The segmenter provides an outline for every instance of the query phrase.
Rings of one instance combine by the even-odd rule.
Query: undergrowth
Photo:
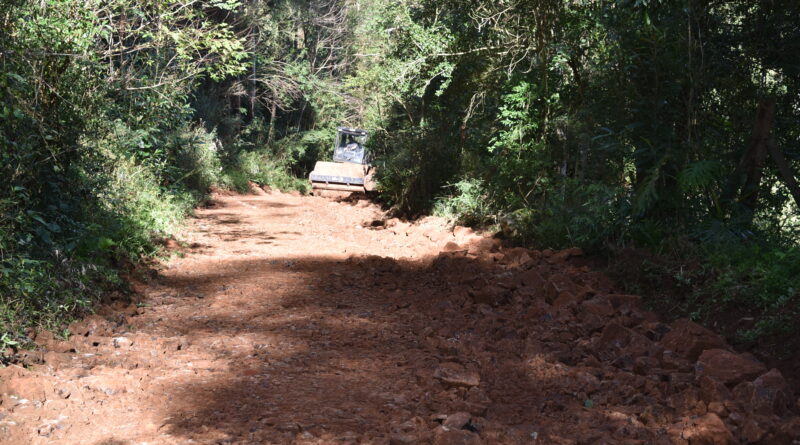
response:
[[[736,343],[747,346],[773,342],[773,349],[781,349],[779,339],[800,330],[800,249],[785,227],[775,230],[765,227],[758,231],[744,230],[734,222],[706,221],[689,227],[674,219],[634,218],[633,204],[625,190],[599,185],[581,185],[568,182],[547,192],[545,198],[524,205],[508,206],[497,198],[498,193],[483,181],[470,179],[457,182],[435,201],[434,213],[449,219],[452,223],[484,227],[494,225],[512,243],[540,248],[561,248],[577,246],[588,252],[608,259],[609,271],[625,290],[643,295],[649,306],[671,318],[688,317],[704,323],[715,325]]]
[[[0,356],[7,355],[31,342],[27,332],[32,328],[59,331],[71,322],[91,312],[104,293],[123,286],[117,269],[123,264],[137,264],[141,259],[161,255],[163,240],[177,235],[185,218],[213,186],[248,193],[251,182],[284,190],[307,191],[307,182],[292,176],[287,163],[276,158],[271,150],[266,147],[244,150],[226,160],[220,155],[223,148],[214,133],[198,127],[180,126],[170,131],[133,129],[119,120],[101,125],[93,135],[86,135],[79,141],[81,157],[64,173],[69,190],[57,189],[49,204],[30,206],[30,194],[22,187],[12,190],[0,204],[0,333]]]

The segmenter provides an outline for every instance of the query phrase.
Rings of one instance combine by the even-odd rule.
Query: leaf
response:
[[[687,166],[679,173],[677,178],[680,188],[685,191],[689,191],[709,187],[718,178],[721,168],[719,161],[711,160],[705,160],[692,163]]]
[[[107,250],[116,245],[116,244],[112,239],[105,237],[100,237],[97,241],[97,248],[100,250]]]

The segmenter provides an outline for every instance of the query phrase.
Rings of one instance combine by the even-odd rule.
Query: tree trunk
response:
[[[748,210],[748,219],[752,222],[752,217],[757,208],[758,193],[762,177],[770,140],[770,135],[774,119],[775,99],[769,98],[759,103],[754,131],[749,148],[743,160],[744,171],[746,175],[745,182],[740,195],[740,201]]]
[[[800,187],[792,171],[790,166],[783,155],[783,154],[777,147],[772,139],[768,144],[769,153],[773,160],[777,166],[780,173],[783,178],[784,182],[794,199],[796,205],[800,208]]]
[[[760,100],[758,107],[753,131],[749,146],[743,155],[737,167],[726,184],[721,201],[727,203],[741,203],[747,208],[746,218],[751,221],[757,206],[757,194],[767,153],[774,116],[775,100],[770,98]],[[740,188],[739,199],[734,200]],[[732,210],[736,213],[735,205]]]
[[[270,119],[268,135],[267,141],[267,145],[271,144],[274,138],[274,129],[276,121],[277,108],[275,100],[272,101],[270,112]]]

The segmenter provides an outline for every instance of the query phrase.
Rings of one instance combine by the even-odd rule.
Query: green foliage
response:
[[[449,194],[438,197],[434,203],[433,214],[444,217],[454,223],[470,226],[481,226],[493,223],[495,219],[490,206],[491,200],[482,181],[473,179],[465,179],[449,186]]]
[[[780,334],[784,334],[796,328],[800,307],[797,303],[800,292],[800,248],[796,247],[782,249],[771,246],[748,245],[748,246],[726,247],[709,251],[708,256],[709,265],[715,270],[715,278],[708,283],[708,290],[712,297],[706,310],[713,311],[720,307],[739,308],[748,308],[747,312],[757,316],[754,326],[739,333],[741,341],[752,341],[763,336]]]
[[[187,107],[189,91],[202,78],[216,79],[241,73],[242,43],[227,24],[212,20],[208,12],[185,3],[168,0],[144,3],[118,0],[102,3],[67,0],[55,2],[3,2],[0,6],[0,147],[0,173],[5,179],[0,189],[0,345],[21,346],[20,333],[27,326],[57,328],[89,310],[101,291],[121,285],[110,265],[158,252],[158,238],[173,235],[186,213],[219,174],[220,162],[211,144],[214,137],[190,128],[191,110]],[[216,2],[216,6],[236,7],[236,2]]]
[[[242,189],[242,178],[260,185],[264,185],[284,191],[296,190],[306,194],[311,190],[307,180],[301,179],[292,175],[287,164],[275,160],[270,151],[253,151],[251,152],[243,152],[239,155],[236,166],[236,170],[241,173],[235,173],[231,183],[240,190]]]
[[[73,261],[60,257],[52,261],[33,260],[22,257],[8,257],[0,261],[0,292],[5,297],[0,300],[0,325],[4,328],[0,340],[0,352],[8,347],[21,347],[31,340],[23,333],[22,326],[39,326],[49,329],[56,329],[80,316],[89,312],[102,293],[119,284],[119,280],[113,271],[101,266]]]
[[[184,184],[190,189],[202,194],[206,193],[212,185],[219,184],[221,178],[222,164],[218,151],[218,142],[215,134],[206,132],[201,126],[191,129],[185,129],[178,134],[174,141],[176,154],[175,166],[182,175],[176,182]]]

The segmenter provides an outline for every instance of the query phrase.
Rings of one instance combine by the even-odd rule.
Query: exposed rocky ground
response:
[[[67,342],[42,332],[36,339],[42,349],[27,354],[28,368],[15,365],[0,370],[0,442],[84,444],[416,444],[800,444],[800,403],[778,370],[768,368],[749,355],[733,352],[720,336],[684,319],[664,325],[655,314],[640,309],[638,296],[618,294],[606,277],[581,264],[579,250],[541,251],[502,247],[498,241],[461,228],[449,232],[442,221],[430,218],[414,224],[387,219],[369,202],[268,193],[250,196],[216,196],[214,206],[199,210],[184,234],[187,249],[164,264],[152,280],[134,283],[136,304],[113,303],[71,328]]]

